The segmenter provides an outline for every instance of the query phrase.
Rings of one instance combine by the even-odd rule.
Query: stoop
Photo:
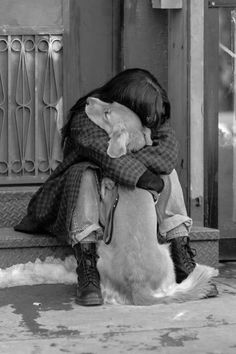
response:
[[[65,259],[66,256],[73,254],[71,246],[59,240],[55,237],[47,235],[35,235],[17,232],[12,228],[0,228],[0,268],[6,268],[16,264],[22,263],[33,262],[37,259],[43,260],[47,257],[52,256],[56,258]]]
[[[72,254],[72,248],[55,237],[46,235],[32,235],[14,231],[13,226],[17,224],[26,213],[27,206],[31,197],[38,187],[23,187],[8,187],[0,188],[0,268],[5,268],[18,263],[26,263],[29,261],[34,261],[38,258],[42,260],[48,256],[52,256],[64,259],[67,255]],[[209,228],[193,226],[190,235],[190,241],[191,248],[196,249],[196,262],[214,267],[218,267],[219,257],[219,230]]]
[[[27,207],[30,200],[34,193],[37,191],[38,187],[33,187],[27,186],[17,187],[11,186],[13,187],[0,187],[0,228],[5,227],[12,227],[18,223],[23,217],[26,213]]]
[[[55,237],[47,235],[34,235],[17,232],[12,228],[0,228],[0,268],[6,268],[19,263],[26,263],[30,261],[33,262],[38,258],[42,260],[49,256],[53,256],[57,258],[63,259],[67,256],[72,254],[72,248]],[[190,241],[191,248],[196,249],[196,255],[195,259],[198,263],[212,266],[217,268],[219,264],[219,230],[202,227],[193,227],[190,235],[191,243]]]
[[[38,258],[43,261],[47,256],[52,256],[63,259],[68,255],[72,254],[72,248],[55,237],[47,235],[33,235],[14,231],[13,226],[19,222],[26,213],[28,204],[32,196],[36,191],[38,187],[28,187],[24,186],[20,187],[15,187],[1,187],[0,190],[0,268],[6,268],[19,263],[26,263],[30,261],[33,262]]]
[[[204,264],[215,267],[219,267],[219,242],[220,234],[218,229],[215,229],[203,227],[193,227],[190,233],[190,247],[196,250],[196,255],[195,260],[197,263]]]

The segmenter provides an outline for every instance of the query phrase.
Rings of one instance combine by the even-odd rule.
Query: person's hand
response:
[[[136,186],[143,189],[152,190],[157,191],[155,192],[160,193],[162,190],[164,186],[164,183],[160,175],[157,175],[153,173],[149,170],[148,170],[144,172],[144,173],[139,179]]]

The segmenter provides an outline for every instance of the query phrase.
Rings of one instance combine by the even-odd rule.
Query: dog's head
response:
[[[89,97],[87,100],[85,110],[88,117],[109,135],[110,139],[107,152],[110,157],[115,158],[125,155],[129,151],[136,151],[147,145],[152,145],[151,137],[151,133],[149,129],[143,127],[139,118],[134,112],[125,106],[115,102],[111,103],[107,103],[97,98]],[[132,140],[136,140],[134,144]],[[127,149],[129,145],[131,147]]]

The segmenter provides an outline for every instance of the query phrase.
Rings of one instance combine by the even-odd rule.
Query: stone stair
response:
[[[32,196],[36,191],[39,188],[34,186],[33,187],[29,186],[15,187],[0,187],[0,228],[12,227],[18,223],[26,213],[27,207],[30,200]]]
[[[42,260],[48,256],[52,256],[63,259],[68,255],[72,254],[72,248],[55,237],[46,235],[32,235],[14,231],[13,226],[25,215],[28,203],[33,194],[37,188],[35,187],[8,187],[6,188],[0,188],[0,268],[5,268],[18,263],[26,263],[29,261],[34,261],[38,258]],[[206,264],[211,266],[218,267],[219,257],[219,230],[202,227],[193,227],[190,235],[192,248],[196,249],[196,262]]]
[[[38,187],[1,187],[0,190],[0,268],[6,268],[15,264],[22,263],[33,262],[38,258],[43,260],[48,256],[55,256],[53,257],[64,259],[67,255],[72,254],[72,249],[66,244],[59,240],[55,237],[47,235],[33,235],[14,231],[13,226],[19,222],[26,213],[27,208],[29,201],[34,193],[35,193]]]
[[[220,234],[218,229],[207,228],[205,227],[193,226],[190,235],[190,244],[192,248],[196,250],[196,254],[195,261],[201,264],[204,264],[218,268],[219,264],[219,244]]]
[[[51,256],[58,258],[63,259],[67,256],[72,254],[72,248],[55,237],[47,235],[33,235],[14,231],[14,229],[9,227],[10,228],[0,228],[0,268],[6,268],[19,263],[26,263],[30,261],[33,262],[37,259],[44,260],[46,257]]]

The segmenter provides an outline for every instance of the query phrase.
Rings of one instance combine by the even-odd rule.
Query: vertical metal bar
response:
[[[35,163],[35,176],[39,177],[38,176],[39,172],[38,169],[39,165],[38,164],[38,155],[39,147],[38,136],[39,132],[38,127],[39,129],[38,118],[38,73],[38,42],[39,38],[36,34],[34,37],[35,49],[35,63],[34,61],[35,66],[34,70],[35,78],[35,93],[34,91],[35,98],[34,96],[35,102],[35,110],[34,114],[35,120],[35,129],[34,134],[35,134],[34,138],[35,144],[35,157],[34,155]]]
[[[24,167],[23,167],[25,163],[25,153],[24,149],[25,143],[25,133],[24,135],[25,126],[24,128],[25,122],[25,88],[24,84],[25,76],[25,68],[26,54],[24,49],[23,51],[24,41],[24,37],[22,34],[21,42],[22,40],[21,49],[20,56],[21,54],[22,75],[22,101],[21,105],[22,113],[22,140],[21,144],[22,144],[21,148],[22,152],[22,162],[21,160],[22,168],[22,174],[24,177]]]
[[[12,149],[10,143],[10,132],[12,131],[11,116],[12,112],[11,103],[11,35],[9,35],[7,36],[8,44],[8,56],[7,65],[8,85],[7,105],[8,111],[8,133],[7,131],[8,137],[8,178],[11,178],[12,171],[11,173],[12,165]]]
[[[51,63],[52,57],[51,59],[51,54],[48,50],[48,68],[49,66],[48,73],[48,92],[47,90],[48,98],[48,102],[46,106],[47,111],[48,113],[46,116],[47,120],[46,118],[47,123],[46,127],[48,127],[48,152],[49,170],[49,174],[51,174],[51,163],[52,165],[51,156],[51,89],[52,85],[51,72]],[[50,47],[50,34],[49,36],[49,49]]]

